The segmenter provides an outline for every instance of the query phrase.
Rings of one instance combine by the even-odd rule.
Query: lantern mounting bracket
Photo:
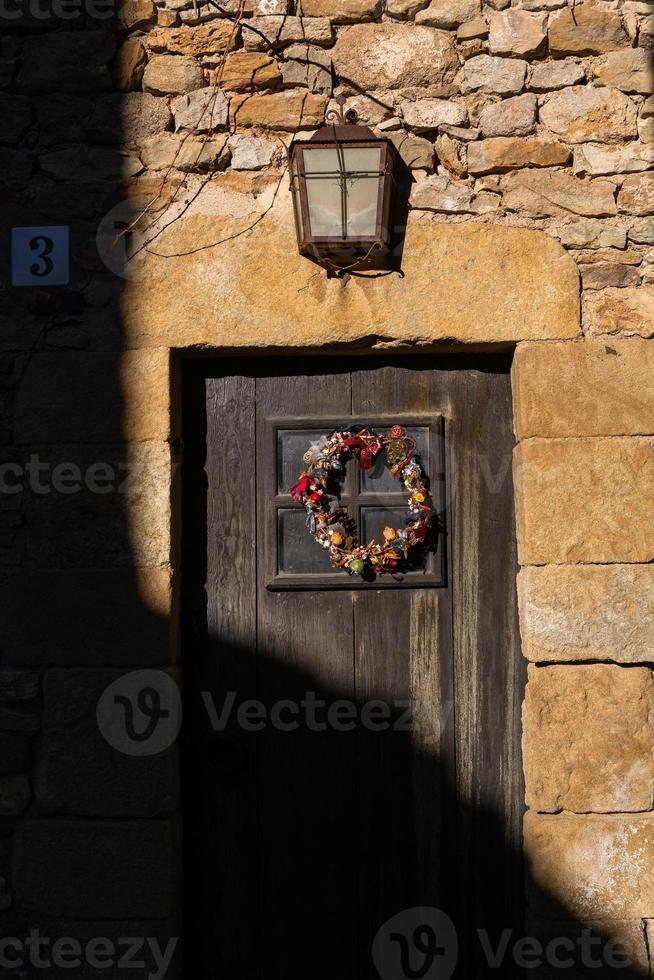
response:
[[[341,94],[335,100],[338,104],[338,109],[331,109],[326,112],[325,118],[327,122],[333,119],[337,121],[339,125],[343,126],[350,125],[354,125],[358,123],[359,116],[356,110],[351,108],[344,112],[346,100],[345,96]]]

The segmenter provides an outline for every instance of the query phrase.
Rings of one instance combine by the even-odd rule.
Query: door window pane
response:
[[[304,454],[315,441],[322,444],[331,433],[329,429],[280,429],[277,433],[277,475],[278,481],[277,494],[288,494],[289,488],[297,482],[299,474],[306,468],[303,458]]]
[[[392,476],[389,469],[385,450],[377,458],[374,465],[370,470],[361,472],[361,493],[376,494],[396,493],[406,497],[406,492],[398,478]],[[435,476],[430,470],[429,438],[430,434],[429,427],[415,427],[407,428],[407,433],[416,443],[416,452],[424,472],[427,476],[433,480]]]
[[[325,549],[314,540],[306,526],[306,513],[303,507],[277,510],[278,571],[287,574],[323,574],[327,573],[344,574],[333,567]]]
[[[384,527],[389,526],[397,530],[403,529],[405,525],[404,519],[408,511],[407,507],[361,507],[361,541],[366,544],[373,540],[380,544],[384,541],[383,534]],[[430,568],[431,564],[429,553],[421,546],[414,546],[409,553],[411,567],[417,570]]]

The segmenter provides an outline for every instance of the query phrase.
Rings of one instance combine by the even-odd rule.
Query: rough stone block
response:
[[[278,48],[297,43],[306,43],[329,47],[334,41],[334,30],[329,18],[267,15],[253,17],[243,25],[242,31],[244,44],[247,50],[263,50],[268,51],[270,47]]]
[[[414,17],[416,13],[426,6],[428,0],[387,0],[386,7],[386,11],[389,16],[401,19],[410,19]]]
[[[382,0],[298,0],[297,9],[298,14],[305,17],[326,17],[335,23],[352,23],[373,20],[382,14]]]
[[[232,170],[241,171],[258,170],[273,164],[278,152],[279,148],[273,141],[237,134],[230,137],[228,142],[231,154],[231,160],[230,165]]]
[[[607,288],[624,288],[639,285],[641,280],[641,276],[638,270],[626,263],[614,262],[616,263],[599,263],[585,264],[581,266],[582,284],[584,290],[599,290]]]
[[[505,55],[522,57],[529,56],[536,56],[544,51],[546,40],[547,13],[533,13],[514,8],[505,11],[494,13],[490,18],[489,49],[491,54]]]
[[[179,835],[177,821],[88,821],[44,819],[24,822],[16,830],[12,880],[17,904],[34,912],[53,916],[86,919],[164,919],[174,914],[178,898]]]
[[[117,88],[121,91],[133,91],[140,86],[144,70],[147,63],[147,55],[143,46],[138,38],[127,38],[119,48],[113,63],[113,80]]]
[[[598,220],[587,220],[585,221],[576,221],[557,229],[557,237],[569,248],[587,248],[598,249],[605,248],[624,249],[627,241],[627,235],[624,229]]]
[[[171,545],[170,485],[172,477],[171,449],[167,442],[127,443],[121,450],[114,445],[34,446],[24,452],[25,481],[24,486],[25,524],[19,529],[25,564],[32,568],[143,566],[165,565],[170,561]]]
[[[285,216],[280,203],[279,219],[225,244],[209,278],[193,256],[172,259],[147,256],[142,282],[126,284],[124,298],[124,327],[129,347],[190,345],[202,342],[216,346],[257,345],[265,335],[267,343],[287,347],[340,343],[390,331],[394,339],[434,341],[444,338],[466,342],[575,337],[579,328],[579,284],[577,266],[557,241],[537,231],[475,224],[453,225],[409,221],[403,260],[404,280],[393,277],[351,282],[346,291],[334,280],[317,279],[310,264],[297,255],[290,207]],[[159,251],[178,254],[228,235],[235,222],[219,222],[214,215],[177,221],[160,239]],[[270,254],[277,255],[274,271],[275,290],[271,292]],[[407,285],[416,286],[407,305]],[[302,304],[296,301],[301,288]],[[210,311],[221,310],[220,318]]]
[[[0,702],[11,703],[36,700],[40,693],[40,683],[39,674],[34,671],[28,671],[16,670],[10,667],[1,667],[0,672]],[[4,651],[4,642],[2,646]]]
[[[158,31],[151,31],[146,36],[145,41],[151,50],[157,52],[166,52],[193,58],[201,56],[213,56],[231,50],[238,44],[239,34],[230,20],[218,20],[210,23],[196,26],[188,26]]]
[[[648,562],[654,560],[654,523],[651,519],[651,502],[654,489],[654,439],[637,437],[607,438],[531,439],[518,444],[514,458],[519,560],[522,565],[556,563]]]
[[[171,663],[175,653],[177,618],[172,598],[171,572],[168,567],[134,569],[71,569],[51,571],[17,572],[7,576],[0,586],[0,641],[5,662],[17,664],[103,665],[128,665],[157,666]]]
[[[610,335],[622,333],[626,336],[638,336],[650,339],[654,334],[654,288],[650,285],[642,285],[639,287],[611,288],[587,295],[584,302],[586,323],[590,333],[594,335]]]
[[[88,183],[95,185],[101,181],[111,184],[120,181],[121,175],[125,178],[133,177],[144,168],[139,159],[134,154],[119,154],[114,148],[89,146],[88,144],[79,144],[43,154],[39,157],[39,165],[42,172],[57,181],[70,181],[73,186]]]
[[[527,170],[506,174],[501,185],[504,191],[503,204],[508,210],[522,212],[526,216],[537,218],[565,216],[569,218],[570,213],[586,217],[611,216],[616,214],[615,185],[608,180],[599,178],[591,180],[576,177],[566,171],[546,169],[540,172]]]
[[[29,703],[16,705],[8,704],[0,704],[0,730],[30,735],[38,733],[41,723],[41,711],[40,704]]]
[[[512,385],[516,434],[519,440],[535,436],[549,437],[580,436],[654,435],[654,345],[639,339],[624,340],[620,339],[607,344],[601,341],[588,341],[572,344],[527,344],[519,346],[514,359]]]
[[[654,917],[654,877],[651,872],[654,861],[654,814],[625,815],[542,815],[531,812],[525,816],[525,850],[530,866],[532,882],[529,904],[536,913],[551,918],[560,918],[562,906],[571,919],[629,919]]]
[[[203,70],[200,64],[191,57],[172,56],[163,54],[157,54],[152,57],[148,63],[143,74],[143,86],[146,92],[161,95],[186,93],[200,88],[204,85],[205,79]]]
[[[448,100],[440,99],[420,99],[414,102],[401,102],[400,109],[405,125],[410,129],[420,132],[434,130],[444,124],[457,126],[463,124],[467,118],[467,111],[465,105]]]
[[[15,413],[15,438],[18,443],[103,442],[130,440],[168,439],[171,435],[170,398],[170,355],[167,349],[143,351],[125,351],[118,355],[100,353],[70,352],[40,353],[25,360],[25,370],[20,374]]]
[[[489,30],[487,21],[485,16],[479,16],[460,25],[456,33],[457,41],[461,43],[484,39],[488,36]]]
[[[240,127],[259,127],[269,130],[278,130],[292,132],[299,130],[315,129],[323,123],[328,100],[324,95],[308,93],[300,89],[264,95],[255,95],[243,102],[234,112],[234,123]]]
[[[646,173],[626,177],[618,193],[618,210],[622,213],[637,215],[648,215],[654,213],[654,173]]]
[[[612,143],[637,136],[636,107],[630,97],[616,89],[586,87],[574,87],[554,93],[540,109],[540,120],[546,128],[572,143],[583,143],[595,141]]]
[[[509,60],[499,57],[493,57],[486,54],[481,54],[466,61],[464,68],[464,91],[477,91],[483,93],[505,95],[517,94],[523,90],[527,69],[527,62],[519,59]]]
[[[32,113],[29,99],[25,96],[1,94],[0,99],[0,111],[3,121],[2,131],[0,135],[0,143],[12,145],[19,142],[30,126],[32,121]]]
[[[188,94],[182,95],[172,101],[171,107],[174,117],[174,127],[176,131],[183,130],[190,132],[202,133],[217,129],[221,130],[227,127],[229,119],[229,101],[221,90],[212,86],[208,86]]]
[[[151,23],[155,18],[156,10],[152,0],[123,0],[118,4],[117,25],[120,30],[128,31],[138,28],[142,28]]]
[[[530,88],[537,92],[543,92],[561,89],[584,82],[586,78],[584,68],[575,61],[561,61],[559,62],[548,62],[536,63],[533,67],[529,84]]]
[[[645,220],[637,222],[630,227],[628,231],[628,237],[629,241],[639,244],[654,245],[654,221]]]
[[[115,39],[111,32],[99,30],[60,32],[31,36],[26,39],[22,67],[17,78],[17,86],[22,90],[30,92],[79,92],[86,93],[90,91],[107,90],[111,88],[109,65],[115,51]]]
[[[313,93],[319,93],[330,96],[332,91],[331,53],[315,45],[304,44],[291,45],[284,51],[285,59],[281,66],[282,82],[284,88],[299,86],[306,88]]]
[[[20,816],[28,807],[31,797],[30,782],[27,774],[0,776],[0,817],[13,817]]]
[[[416,14],[416,24],[447,30],[452,30],[472,19],[477,17],[481,12],[481,5],[480,0],[450,0],[446,4],[440,0],[433,0],[428,6]]]
[[[145,139],[140,147],[140,157],[150,171],[169,171],[173,168],[183,172],[214,172],[225,169],[229,161],[229,154],[226,134],[217,134],[215,139],[183,133],[170,133],[164,132]]]
[[[156,97],[148,93],[135,92],[105,95],[94,101],[92,109],[84,123],[84,138],[90,141],[105,144],[123,144],[133,147],[145,137],[170,129],[171,117],[166,99]],[[67,138],[60,132],[58,142],[68,142]]]
[[[390,133],[389,138],[394,144],[406,166],[412,169],[421,169],[430,172],[434,169],[434,145],[427,139],[403,131]]]
[[[456,137],[456,133],[448,135],[444,132],[440,132],[435,142],[436,157],[443,169],[456,177],[463,178],[467,176],[467,145]],[[492,194],[488,191],[482,190],[477,194],[471,193],[469,188],[465,188],[470,195],[470,199],[479,203],[485,199],[491,201],[493,205],[485,210],[493,210],[495,204],[499,205],[501,199],[499,194]],[[461,127],[447,127],[451,130],[461,130]],[[482,208],[476,213],[485,213]],[[440,176],[446,176],[442,171]]]
[[[610,52],[596,59],[592,65],[592,74],[605,85],[611,86],[625,92],[648,94],[654,91],[654,53],[637,48],[629,48]]]
[[[23,736],[8,732],[0,732],[0,773],[21,773],[29,770],[31,761],[31,755],[30,740]]]
[[[482,191],[476,195],[465,183],[451,180],[443,174],[438,174],[419,181],[412,186],[410,201],[412,207],[419,210],[429,210],[445,213],[459,213],[482,214],[496,210],[499,205],[499,196]]]
[[[567,7],[554,15],[550,20],[548,33],[550,51],[554,56],[571,55],[582,56],[607,52],[622,47],[629,47],[630,43],[617,10],[610,10],[588,1],[575,6],[574,11]]]
[[[643,171],[650,169],[654,164],[654,145],[632,141],[622,146],[607,146],[603,144],[590,143],[575,147],[573,170],[574,174],[595,176]]]
[[[654,642],[654,565],[611,564],[607,565],[549,565],[523,568],[518,574],[518,591],[522,653],[530,661],[615,661],[619,663],[645,663],[651,661]]]
[[[558,812],[562,810],[578,813],[644,811],[650,808],[654,791],[654,683],[650,669],[598,664],[577,666],[530,667],[523,713],[523,738],[527,806],[541,812]]]
[[[68,814],[83,817],[158,817],[173,813],[178,804],[178,761],[176,748],[141,758],[126,755],[108,744],[99,730],[96,718],[96,707],[106,688],[125,673],[121,671],[85,668],[79,669],[51,669],[44,676],[42,728],[33,776],[34,795],[41,812],[47,814]]]
[[[501,101],[497,103],[490,103],[482,110],[479,120],[479,127],[484,137],[495,136],[525,136],[533,132],[535,127],[537,108],[537,99],[535,95],[530,93]]]
[[[527,922],[527,935],[537,940],[543,948],[543,955],[532,958],[541,961],[529,970],[530,980],[558,980],[567,975],[577,980],[610,980],[618,975],[647,976],[649,967],[648,945],[645,936],[645,929],[641,920],[596,920],[581,922],[547,920],[531,916]]]
[[[249,92],[260,89],[274,89],[281,83],[282,75],[275,59],[264,53],[245,51],[238,51],[228,55],[220,72],[220,83],[222,88],[229,91],[242,92]]]
[[[468,171],[475,176],[497,172],[504,172],[527,166],[534,167],[564,166],[570,159],[571,152],[568,147],[556,142],[533,137],[517,138],[499,136],[471,143],[468,148],[467,159]]]
[[[341,81],[353,83],[358,91],[399,88],[413,86],[442,85],[453,81],[458,65],[454,40],[450,35],[427,27],[388,23],[372,25],[356,25],[341,33],[333,50],[333,61],[336,72]]]

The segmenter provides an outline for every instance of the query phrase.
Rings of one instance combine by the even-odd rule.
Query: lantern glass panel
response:
[[[380,181],[384,180],[381,171],[381,147],[349,147],[345,144],[341,144],[345,172],[346,214],[342,214],[341,182],[338,152],[336,148],[303,148],[310,233],[312,237],[342,237],[344,230],[347,237],[375,238],[377,231]]]

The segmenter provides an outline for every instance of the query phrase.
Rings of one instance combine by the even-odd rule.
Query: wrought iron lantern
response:
[[[396,151],[391,140],[376,137],[371,129],[357,124],[357,115],[352,109],[343,115],[344,98],[340,98],[340,110],[332,110],[326,118],[335,120],[319,130],[308,140],[294,140],[289,150],[289,166],[299,249],[300,253],[315,260],[332,271],[339,272],[357,267],[388,252],[391,239],[390,227]]]

